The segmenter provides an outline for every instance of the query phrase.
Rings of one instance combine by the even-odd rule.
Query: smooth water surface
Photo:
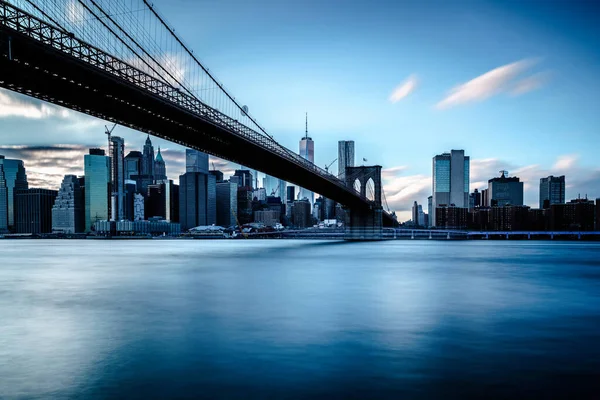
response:
[[[227,399],[246,398],[355,398],[359,399],[466,398],[597,398],[600,394],[600,244],[576,242],[400,241],[356,243],[280,240],[202,241],[198,240],[88,241],[1,240],[0,245],[0,399],[124,399],[195,398]]]

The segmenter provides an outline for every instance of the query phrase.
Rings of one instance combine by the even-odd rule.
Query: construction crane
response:
[[[329,165],[325,165],[325,171],[328,172],[329,168],[338,160],[337,158],[333,160]]]
[[[109,146],[110,148],[110,143],[111,135],[117,125],[116,123],[112,126],[113,127],[109,129],[108,126],[105,125],[105,134],[107,134],[108,138]]]

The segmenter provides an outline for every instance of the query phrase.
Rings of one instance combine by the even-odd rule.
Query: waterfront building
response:
[[[490,206],[494,207],[495,206],[502,207],[506,205],[519,206],[523,205],[523,184],[518,177],[507,177],[507,171],[501,171],[501,176],[488,180],[488,194],[490,201]]]
[[[132,180],[125,180],[124,184],[125,188],[125,198],[124,215],[124,219],[130,221],[134,220],[134,196],[137,192],[136,182]]]
[[[2,167],[6,188],[6,211],[4,211],[4,207],[0,210],[0,214],[6,213],[7,227],[9,231],[15,230],[15,220],[16,216],[15,199],[15,191],[29,188],[28,187],[27,176],[23,161],[16,159],[7,159],[3,156],[0,156],[0,166]],[[0,217],[0,221],[4,218]],[[0,203],[3,202],[1,199]]]
[[[285,202],[292,202],[296,200],[295,193],[295,191],[296,187],[292,185],[293,186],[288,186],[286,189],[287,194],[286,199],[287,201]]]
[[[148,186],[148,190],[145,205],[145,219],[156,218],[166,219],[166,205],[165,186],[167,185],[161,184],[154,184]]]
[[[529,220],[529,212],[530,208],[528,206],[518,205],[510,205],[506,206],[497,206],[491,207],[490,222],[491,230],[498,231],[523,231],[529,229],[528,218]]]
[[[478,189],[475,189],[474,192],[469,195],[469,210],[473,210],[474,208],[482,206],[481,201],[481,192],[478,191]]]
[[[90,232],[94,223],[97,221],[109,219],[109,206],[110,194],[109,190],[110,182],[110,158],[106,156],[104,150],[100,149],[90,149],[88,154],[84,156],[85,186],[85,231]]]
[[[135,180],[134,176],[141,175],[141,168],[143,156],[140,151],[130,151],[127,155],[124,160],[125,170],[125,180]]]
[[[210,174],[201,172],[188,172],[180,176],[179,201],[179,218],[182,230],[186,230],[198,226],[211,225],[216,223],[216,177]]]
[[[135,193],[134,195],[133,202],[134,212],[133,217],[133,221],[141,221],[145,219],[145,197],[140,193]]]
[[[100,235],[135,236],[143,235],[144,236],[150,235],[155,236],[178,236],[181,232],[180,224],[171,222],[157,218],[151,218],[150,220],[130,221],[98,221],[95,228],[97,233]]]
[[[179,223],[179,209],[180,205],[179,192],[179,185],[175,184],[173,180],[168,180],[168,183],[165,183],[165,202],[166,220],[172,222]]]
[[[355,154],[354,141],[338,141],[338,170],[337,177],[343,181],[345,180],[345,173],[346,167],[355,167]]]
[[[224,173],[218,170],[210,170],[209,173],[215,176],[216,181],[217,183],[225,181],[224,180]]]
[[[124,183],[125,179],[124,156],[124,149],[125,143],[123,138],[116,136],[110,136],[109,144],[110,170],[111,198],[110,206],[111,220],[122,220],[125,216],[125,190]]]
[[[309,201],[305,199],[294,201],[292,211],[292,222],[295,227],[301,229],[309,227],[313,225],[312,220],[311,209]]]
[[[280,212],[275,210],[262,210],[254,212],[254,222],[264,224],[265,226],[274,227],[280,222]]]
[[[148,135],[143,148],[141,170],[141,175],[146,175],[151,177],[151,183],[153,183],[155,174],[154,167],[154,152],[153,148],[152,143]]]
[[[28,233],[33,234],[48,233],[52,233],[52,209],[56,199],[58,192],[54,190],[33,188],[31,189],[20,189],[15,191],[15,208],[16,212],[15,219],[16,233]]]
[[[216,183],[216,197],[217,205],[216,203],[217,220],[216,225],[227,227],[238,225],[236,221],[237,217],[238,209],[237,210],[238,202],[237,198],[238,190],[237,183],[227,181]]]
[[[451,206],[459,208],[468,208],[469,185],[470,157],[464,155],[464,150],[451,150],[451,153],[444,153],[433,157],[432,202],[432,221],[436,227],[438,220],[436,216],[438,207],[443,206]]]
[[[540,179],[539,192],[539,209],[545,209],[550,208],[551,205],[556,204],[565,204],[565,176],[563,175],[558,177],[550,176]]]
[[[436,207],[436,221],[435,226],[442,229],[467,229],[467,223],[468,209],[463,207],[447,206]]]
[[[3,163],[4,157],[0,155],[0,160],[3,160],[0,163],[0,234],[8,231],[8,191],[6,179],[4,171],[4,167]]]
[[[555,231],[594,231],[595,207],[593,200],[577,198],[565,204],[554,204],[550,206],[549,229]]]
[[[166,166],[165,162],[163,158],[159,146],[154,164],[155,178],[154,176],[155,183],[159,184],[168,182],[166,170]]]
[[[194,149],[186,149],[186,172],[197,172],[207,174],[209,173],[209,158],[208,154],[202,152]]]
[[[433,222],[431,220],[433,215],[433,196],[429,196],[428,199],[428,222],[427,227],[431,227],[433,224]]]
[[[481,192],[481,199],[480,206],[483,207],[490,207],[490,204],[489,193],[488,189],[483,189]]]
[[[57,233],[71,234],[76,233],[83,232],[85,227],[84,216],[84,204],[83,191],[80,185],[80,180],[74,175],[66,175],[63,179],[54,204],[52,208],[52,232]]]
[[[239,169],[234,171],[234,177],[237,177],[238,187],[243,188],[247,188],[254,189],[254,185],[253,176],[251,171],[246,169]]]
[[[600,198],[597,198],[596,201],[596,224],[595,229],[596,231],[600,231]]]
[[[238,187],[237,194],[237,207],[239,224],[242,225],[247,224],[252,222],[253,214],[253,190],[248,187]]]

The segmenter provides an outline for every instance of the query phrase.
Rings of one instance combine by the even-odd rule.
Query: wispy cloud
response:
[[[389,102],[395,103],[401,100],[406,97],[414,91],[418,84],[418,80],[415,74],[411,75],[403,82],[394,89],[389,98]]]
[[[13,117],[18,117],[30,119],[39,119],[53,117],[68,118],[70,113],[68,110],[49,104],[30,100],[18,95],[5,90],[0,90],[0,118]]]
[[[522,94],[540,87],[544,83],[543,75],[538,74],[523,78],[519,81],[515,82],[522,74],[530,69],[537,63],[537,59],[524,59],[522,60],[498,67],[479,76],[469,81],[454,87],[443,100],[436,104],[436,108],[441,109],[446,109],[458,105],[473,102],[483,101],[493,96],[503,92],[509,92],[514,95]]]
[[[514,83],[513,87],[510,89],[510,93],[515,96],[521,95],[534,90],[541,88],[548,80],[551,74],[547,73],[537,73],[523,78]]]

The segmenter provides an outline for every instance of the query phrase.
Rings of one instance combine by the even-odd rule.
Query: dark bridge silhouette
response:
[[[159,52],[146,50],[151,40],[142,35],[137,39],[117,20],[118,10],[108,10],[97,0],[78,1],[81,19],[63,16],[66,10],[57,10],[54,2],[21,0],[10,2],[0,0],[0,87],[30,96],[125,126],[250,167],[313,191],[344,205],[349,215],[348,225],[356,228],[348,239],[381,239],[382,225],[393,226],[396,220],[382,209],[381,168],[356,168],[346,174],[345,182],[279,144],[268,134],[201,64],[152,7],[144,0],[145,11],[155,18],[155,23],[170,34],[177,47],[178,56],[206,76],[207,85],[193,89]],[[366,172],[376,185],[375,196],[368,196],[365,190],[356,190],[350,181],[355,179],[362,183]],[[92,40],[101,35],[108,38],[94,45],[82,39],[86,35]],[[112,48],[116,49],[116,56],[108,52]],[[220,107],[209,105],[211,101]],[[119,44],[123,50],[119,55]],[[28,9],[19,8],[15,3]]]

